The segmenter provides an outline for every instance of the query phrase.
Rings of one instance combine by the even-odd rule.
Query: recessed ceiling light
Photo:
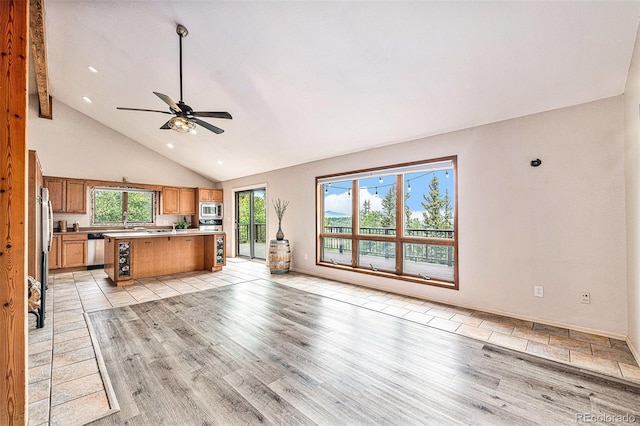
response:
[[[174,147],[174,145],[170,143],[167,143],[167,147],[171,149],[175,148]]]
[[[96,73],[98,72],[97,69],[92,66],[89,66],[88,68],[91,72]]]
[[[89,97],[85,96],[84,95],[82,99],[84,100],[84,101],[88,103],[92,103],[92,101]]]
[[[220,165],[224,164],[223,163],[222,160],[217,160],[217,164]]]

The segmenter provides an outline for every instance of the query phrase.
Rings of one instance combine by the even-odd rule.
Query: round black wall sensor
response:
[[[535,160],[531,160],[530,165],[533,167],[537,167],[541,165],[542,163],[543,162],[539,159],[533,159]]]

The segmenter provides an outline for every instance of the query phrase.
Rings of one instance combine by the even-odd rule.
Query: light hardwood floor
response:
[[[421,424],[537,424],[554,425],[574,423],[579,420],[622,418],[640,420],[640,388],[631,384],[589,374],[572,367],[511,350],[348,303],[287,287],[262,278],[237,284],[89,314],[121,411],[97,421],[95,425],[198,424],[381,424],[398,425]]]
[[[107,396],[107,389],[101,384],[99,367],[84,315],[88,312],[135,304],[262,279],[270,281],[310,293],[334,299],[416,323],[556,361],[607,376],[640,384],[640,368],[625,342],[607,337],[532,322],[400,295],[297,273],[271,275],[266,264],[239,258],[230,258],[223,272],[210,273],[204,271],[137,280],[131,286],[115,287],[102,270],[53,274],[48,292],[47,317],[45,328],[35,330],[35,321],[29,316],[29,425],[79,426],[117,411],[117,406]]]

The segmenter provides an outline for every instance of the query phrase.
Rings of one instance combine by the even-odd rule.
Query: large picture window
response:
[[[319,220],[317,233],[318,237],[317,263],[321,265],[458,289],[457,258],[457,219],[456,156],[438,159],[321,177],[316,178],[318,214]]]
[[[152,225],[155,221],[155,191],[127,188],[96,188],[92,189],[92,221],[94,225],[105,225],[124,224],[126,217],[126,223],[134,225]]]

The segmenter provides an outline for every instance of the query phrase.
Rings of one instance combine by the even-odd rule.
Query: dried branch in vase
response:
[[[280,223],[289,204],[289,201],[284,201],[278,198],[277,200],[272,200],[273,205],[277,216]]]

